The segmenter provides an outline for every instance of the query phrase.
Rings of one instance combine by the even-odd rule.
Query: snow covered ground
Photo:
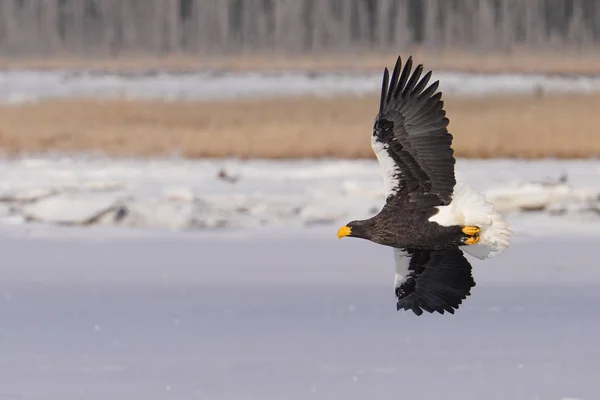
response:
[[[186,160],[113,160],[100,157],[50,157],[6,159],[0,161],[0,224],[40,223],[54,225],[84,225],[147,229],[197,230],[260,227],[304,227],[318,225],[330,226],[373,215],[384,202],[383,186],[377,161],[320,160],[292,161]],[[567,228],[597,230],[600,225],[600,160],[561,161],[557,160],[526,161],[508,160],[461,160],[457,162],[457,176],[487,194],[523,233],[532,234],[563,230]]]
[[[83,71],[74,72],[70,71],[2,70],[0,74],[0,103],[18,103],[55,98],[116,98],[172,100],[185,99],[222,99],[248,97],[304,95],[331,95],[343,93],[358,94],[379,92],[381,82],[381,72],[371,73],[350,73],[342,71],[338,73],[276,72],[233,73],[213,71],[207,71],[186,73],[112,74]],[[600,91],[600,77],[570,76],[552,76],[529,74],[482,74],[435,71],[432,79],[441,79],[440,88],[446,93],[455,93],[473,95],[482,95],[493,93],[563,92],[580,93],[590,93]]]
[[[477,285],[456,315],[416,315],[395,311],[391,250],[355,239],[336,240],[333,230],[324,227],[248,229],[229,232],[168,233],[156,231],[115,235],[112,229],[62,228],[33,226],[3,226],[0,230],[0,246],[4,249],[0,290],[0,398],[15,399],[291,399],[341,399],[390,398],[468,400],[599,399],[597,372],[600,368],[600,273],[595,252],[598,236],[576,233],[529,237],[516,233],[512,247],[499,257],[484,261],[472,260]]]
[[[471,259],[477,286],[455,315],[416,315],[395,311],[392,250],[356,239],[336,240],[337,224],[365,216],[382,203],[381,180],[376,162],[335,160],[282,162],[221,160],[115,160],[84,156],[5,159],[0,162],[1,247],[3,251],[0,288],[0,398],[15,399],[291,399],[338,399],[391,398],[468,400],[493,399],[599,399],[597,372],[600,368],[600,274],[596,254],[600,224],[597,208],[600,162],[593,160],[564,161],[458,160],[458,175],[494,198],[507,213],[514,232],[511,247],[499,257],[483,261]]]

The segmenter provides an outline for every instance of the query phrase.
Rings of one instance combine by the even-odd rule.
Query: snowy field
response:
[[[350,73],[342,71],[337,73],[279,72],[234,73],[210,71],[183,73],[112,74],[87,71],[69,72],[65,71],[1,70],[0,75],[0,103],[21,103],[45,99],[70,98],[116,98],[173,100],[190,99],[224,99],[248,97],[307,95],[362,94],[379,92],[381,83],[381,72],[371,73]],[[447,94],[483,95],[491,93],[522,93],[541,92],[590,93],[600,91],[600,77],[570,76],[553,76],[530,74],[484,74],[435,71],[433,79],[440,79],[440,88]]]
[[[600,272],[595,251],[598,241],[596,234],[555,232],[537,238],[516,233],[511,248],[494,260],[472,261],[477,286],[455,315],[416,315],[395,310],[392,251],[360,240],[336,240],[335,229],[321,227],[246,229],[226,233],[211,231],[188,233],[150,231],[115,234],[111,229],[59,228],[34,225],[1,227],[0,245],[3,249],[0,318],[0,399],[211,399],[355,399],[376,398],[471,400],[599,399],[597,373],[600,368]]]

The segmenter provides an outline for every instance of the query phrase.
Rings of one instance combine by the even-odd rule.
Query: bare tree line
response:
[[[58,54],[85,55],[161,54],[184,53],[190,54],[233,53],[244,51],[314,52],[328,51],[375,50],[417,45],[429,48],[462,48],[483,51],[508,50],[515,47],[590,47],[600,44],[600,1],[596,0],[0,0],[0,56],[50,56]]]

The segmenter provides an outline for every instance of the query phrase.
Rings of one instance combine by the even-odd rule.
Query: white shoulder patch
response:
[[[372,138],[371,145],[379,163],[381,172],[383,177],[386,194],[386,198],[397,193],[399,182],[398,176],[400,175],[400,171],[393,159],[389,154],[388,149],[389,145],[380,142],[376,136],[372,133]]]

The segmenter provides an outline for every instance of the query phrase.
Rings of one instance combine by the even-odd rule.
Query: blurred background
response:
[[[600,223],[600,0],[0,0],[0,295],[0,399],[342,399],[389,398],[489,400],[600,399],[596,376],[600,366],[600,276],[596,252]],[[411,56],[439,81],[455,149],[457,177],[488,196],[506,217],[514,234],[505,253],[483,262],[468,256],[476,286],[454,315],[397,313],[392,250],[360,239],[336,239],[340,225],[376,214],[385,202],[383,181],[371,147],[371,129],[378,107],[383,69]]]
[[[259,51],[288,53],[323,52],[366,52],[378,50],[384,53],[418,47],[433,50],[461,49],[467,53],[488,52],[510,52],[519,47],[537,51],[569,49],[576,50],[593,49],[599,38],[598,20],[600,11],[597,2],[590,0],[534,0],[530,1],[468,0],[461,1],[419,0],[163,0],[44,0],[40,1],[8,0],[2,2],[2,40],[0,48],[4,56],[55,57],[59,54],[67,56],[106,57],[141,55],[161,56],[179,54],[195,55],[224,54]]]
[[[0,147],[4,157],[0,184],[4,194],[2,219],[11,223],[102,224],[147,228],[152,226],[176,228],[235,227],[339,222],[354,212],[365,216],[380,206],[384,193],[369,142],[383,67],[392,67],[398,55],[422,64],[440,80],[461,173],[495,197],[506,211],[550,211],[556,216],[573,211],[596,214],[596,167],[572,161],[599,156],[600,89],[600,3],[590,0],[56,0],[2,0],[0,8]],[[507,165],[498,169],[499,158]]]

